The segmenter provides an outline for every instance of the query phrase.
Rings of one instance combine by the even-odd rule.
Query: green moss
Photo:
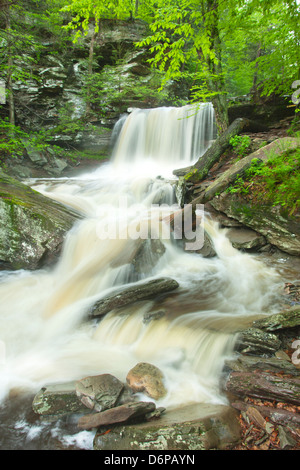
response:
[[[185,181],[188,182],[192,183],[196,183],[201,181],[201,174],[199,170],[195,169],[192,170],[184,176]]]

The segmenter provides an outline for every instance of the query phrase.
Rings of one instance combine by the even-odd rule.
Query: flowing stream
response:
[[[128,116],[121,117],[114,134],[115,143],[111,160],[92,173],[73,178],[36,180],[27,182],[36,190],[79,211],[84,216],[67,235],[60,259],[54,267],[34,272],[2,272],[0,279],[0,337],[2,348],[0,371],[0,399],[8,411],[7,399],[34,394],[45,384],[75,380],[91,375],[110,373],[125,381],[128,370],[141,361],[153,363],[163,371],[168,392],[166,397],[158,402],[158,406],[175,407],[195,402],[226,403],[226,399],[218,388],[224,360],[232,355],[238,329],[250,323],[251,318],[263,313],[272,312],[280,279],[276,270],[266,265],[254,256],[243,253],[233,248],[222,230],[205,214],[203,226],[213,241],[216,257],[205,258],[196,252],[186,250],[168,231],[169,207],[176,212],[175,180],[171,170],[193,163],[208,147],[215,136],[212,105],[208,104],[195,111],[188,108],[162,108],[151,110],[135,110]],[[87,311],[95,302],[119,287],[158,277],[170,277],[179,282],[179,289],[151,301],[143,301],[108,314],[100,321],[89,321]],[[16,421],[3,419],[0,428],[0,443],[17,448],[41,437],[41,427],[28,424],[19,407]],[[154,219],[157,231],[165,250],[155,261],[149,243],[138,271],[130,261],[142,230]],[[3,436],[9,429],[20,441],[8,445]],[[158,311],[162,312],[161,318],[146,322],[147,315]]]

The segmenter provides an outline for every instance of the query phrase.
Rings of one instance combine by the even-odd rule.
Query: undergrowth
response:
[[[279,155],[270,155],[267,161],[263,162],[258,159],[254,159],[250,167],[245,171],[243,175],[238,175],[234,183],[228,187],[227,192],[232,193],[237,193],[245,195],[254,203],[267,203],[273,206],[281,206],[288,215],[292,215],[299,211],[300,203],[300,174],[299,170],[300,164],[300,147],[292,150],[288,150]]]

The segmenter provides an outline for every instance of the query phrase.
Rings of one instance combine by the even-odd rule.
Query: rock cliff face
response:
[[[76,44],[67,41],[63,44],[58,44],[56,38],[45,41],[41,39],[43,48],[35,67],[34,77],[26,82],[14,82],[14,89],[16,112],[16,123],[28,131],[53,130],[61,122],[60,118],[67,116],[70,129],[62,125],[53,135],[50,143],[69,148],[74,148],[98,152],[106,152],[109,146],[111,129],[121,113],[132,107],[148,107],[160,105],[165,97],[157,94],[157,89],[159,84],[156,73],[150,67],[147,61],[150,52],[136,47],[135,43],[145,37],[148,25],[140,20],[117,21],[106,20],[101,23],[100,31],[95,39],[93,47],[93,80],[90,105],[87,113],[87,79],[90,75],[89,66],[91,47],[92,29]],[[78,124],[78,119],[82,121],[82,128],[70,125],[72,120]],[[93,124],[90,128],[89,123]]]

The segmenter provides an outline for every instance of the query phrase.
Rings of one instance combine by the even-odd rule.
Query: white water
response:
[[[150,301],[138,303],[119,312],[111,312],[99,323],[88,321],[87,310],[96,301],[117,286],[144,280],[143,275],[139,277],[128,262],[128,257],[134,248],[136,241],[131,239],[100,239],[98,235],[114,222],[118,222],[125,231],[148,218],[150,205],[155,202],[174,204],[174,188],[171,181],[152,178],[158,174],[170,176],[170,169],[176,168],[179,161],[184,165],[195,159],[195,154],[173,154],[173,136],[175,132],[176,150],[182,139],[189,148],[194,148],[192,132],[183,136],[173,130],[169,110],[155,110],[149,123],[150,112],[134,112],[124,124],[114,154],[113,161],[94,172],[77,178],[31,182],[35,189],[80,211],[85,216],[67,235],[61,258],[54,268],[33,272],[2,273],[0,279],[0,338],[2,346],[2,360],[0,364],[0,396],[2,400],[12,391],[37,391],[45,384],[79,379],[92,374],[110,373],[125,381],[127,373],[137,362],[144,361],[157,365],[164,372],[168,395],[160,403],[169,407],[194,402],[224,403],[225,399],[219,391],[219,378],[225,358],[232,354],[236,330],[252,316],[269,310],[278,279],[276,273],[253,257],[234,250],[224,232],[206,216],[205,226],[213,240],[217,256],[207,259],[196,253],[188,253],[165,236],[164,243],[167,250],[148,277],[168,276],[178,281],[181,288],[161,302]],[[144,313],[164,309],[166,313],[164,317],[146,324],[143,320]],[[126,139],[127,132],[137,143],[133,161],[129,161],[131,144]],[[151,152],[146,152],[143,140],[139,142],[140,134],[151,136]],[[158,122],[164,134],[155,137]],[[179,110],[171,112],[177,124]],[[212,138],[210,134],[200,138],[207,143]]]

